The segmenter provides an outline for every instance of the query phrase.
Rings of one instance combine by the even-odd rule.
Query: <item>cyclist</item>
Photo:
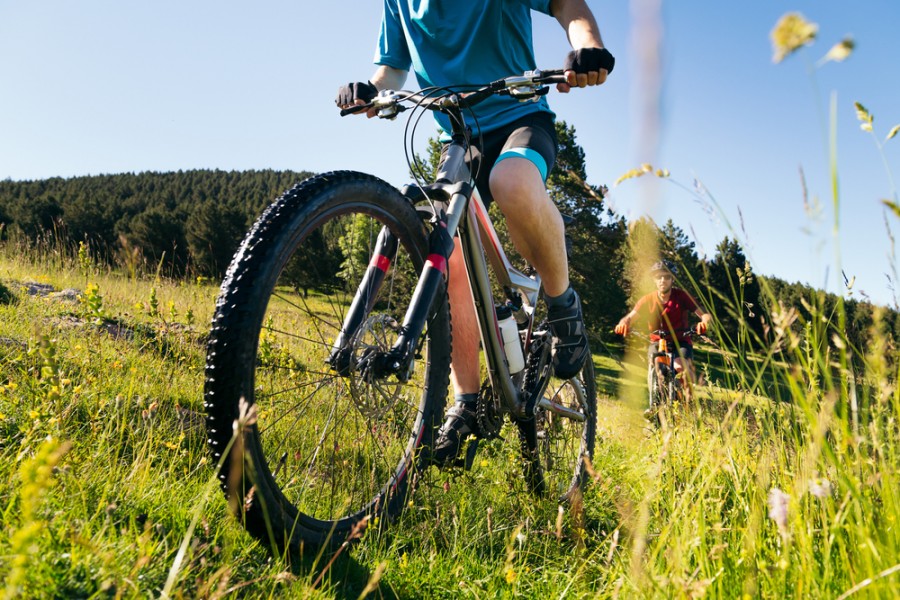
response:
[[[690,400],[692,395],[692,386],[696,380],[693,362],[693,353],[692,340],[689,334],[689,317],[692,312],[700,318],[695,328],[696,333],[703,335],[707,330],[712,317],[688,292],[674,286],[677,268],[674,264],[668,261],[658,261],[651,266],[650,273],[654,280],[657,289],[639,299],[633,310],[620,320],[615,328],[615,333],[623,336],[627,335],[631,323],[638,317],[646,321],[651,332],[668,331],[673,333],[677,342],[680,358],[676,358],[676,369],[682,368],[686,378],[685,394],[686,400]],[[651,333],[651,341],[647,355],[652,358],[653,354],[658,351],[659,334]]]
[[[564,60],[567,82],[556,85],[559,90],[603,84],[614,66],[614,58],[603,46],[597,23],[585,0],[457,0],[451,3],[434,0],[384,0],[380,35],[375,55],[376,70],[370,81],[351,83],[340,88],[335,102],[341,109],[370,101],[380,90],[401,88],[411,67],[421,87],[484,83],[536,68],[532,42],[531,9],[555,17],[564,29],[573,49]],[[542,278],[554,342],[553,359],[556,376],[570,378],[579,372],[589,353],[579,297],[570,285],[562,219],[543,183],[555,162],[557,147],[553,115],[545,98],[525,103],[510,97],[495,96],[474,107],[475,117],[466,122],[472,130],[473,150],[469,165],[485,203],[495,200],[507,219],[510,237],[519,253],[534,266]],[[480,385],[479,346],[480,335],[457,239],[457,249],[450,256],[448,290],[453,328],[451,375],[456,401],[439,433],[432,458],[438,465],[455,461],[463,439],[476,431],[475,405]],[[446,116],[435,113],[446,143],[450,128]]]

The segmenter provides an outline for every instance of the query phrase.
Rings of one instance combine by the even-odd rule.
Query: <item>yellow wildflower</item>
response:
[[[639,167],[628,171],[621,176],[615,181],[614,185],[617,185],[623,181],[634,178],[640,177],[646,174],[655,172],[651,164],[644,163]],[[655,174],[658,176],[668,176],[668,171],[657,170]],[[667,175],[661,175],[664,171]]]
[[[818,63],[820,65],[829,61],[842,62],[848,58],[855,48],[855,42],[851,37],[846,37],[840,42],[834,45]]]
[[[642,176],[644,174],[641,170],[637,169],[631,169],[619,177],[614,183],[615,186],[626,180]]]
[[[886,141],[894,137],[899,133],[900,133],[900,124],[898,124],[893,127],[889,132],[886,137],[885,140]]]
[[[856,110],[857,119],[861,122],[860,128],[864,131],[872,131],[874,117],[871,114],[860,102],[854,102],[854,106]]]
[[[774,51],[773,62],[778,63],[803,46],[811,44],[817,35],[818,25],[807,21],[800,13],[789,13],[781,17],[771,32],[770,36]]]

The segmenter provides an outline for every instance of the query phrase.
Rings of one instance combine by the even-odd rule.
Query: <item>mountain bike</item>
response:
[[[596,395],[593,366],[589,359],[577,377],[561,381],[552,374],[551,341],[539,276],[531,267],[515,268],[505,253],[465,160],[471,141],[462,116],[473,106],[494,94],[507,94],[526,102],[547,92],[547,84],[563,81],[562,71],[533,71],[480,86],[384,92],[358,110],[376,109],[379,117],[391,119],[408,109],[407,139],[426,110],[448,114],[453,127],[442,168],[431,183],[420,182],[397,189],[373,176],[351,171],[330,172],[307,179],[286,192],[262,213],[239,247],[221,285],[208,342],[204,392],[209,442],[230,507],[251,534],[280,551],[295,552],[304,546],[331,547],[356,538],[371,522],[388,523],[402,511],[420,473],[429,465],[429,454],[442,418],[449,384],[451,328],[446,291],[447,276],[469,276],[488,374],[477,404],[478,436],[497,437],[508,420],[519,439],[525,483],[532,492],[565,499],[583,484],[596,435]],[[447,273],[447,261],[459,235],[467,273]],[[510,331],[508,314],[517,324]]]
[[[669,330],[656,330],[647,337],[634,333],[651,344],[648,354],[648,408],[644,414],[654,426],[665,429],[674,426],[677,409],[684,403],[684,376],[680,361],[675,360],[680,357],[678,342]],[[688,329],[678,334],[689,338],[695,335],[693,330]]]

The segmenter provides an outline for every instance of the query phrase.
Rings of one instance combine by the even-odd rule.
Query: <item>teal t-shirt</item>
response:
[[[382,25],[374,64],[415,72],[420,87],[484,84],[508,76],[536,69],[532,39],[531,9],[550,15],[550,0],[384,0]],[[551,111],[544,97],[537,102],[522,102],[506,96],[492,96],[475,107],[477,123],[483,133],[499,128],[523,116],[536,111]],[[449,131],[449,122],[443,114],[434,113],[444,132]],[[467,116],[473,131],[477,131],[476,122]]]

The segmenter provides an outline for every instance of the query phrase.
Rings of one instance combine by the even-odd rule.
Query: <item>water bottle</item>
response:
[[[504,351],[506,355],[509,366],[510,373],[514,374],[524,369],[525,364],[517,322],[513,317],[512,310],[508,305],[496,306],[496,313],[503,343]]]

